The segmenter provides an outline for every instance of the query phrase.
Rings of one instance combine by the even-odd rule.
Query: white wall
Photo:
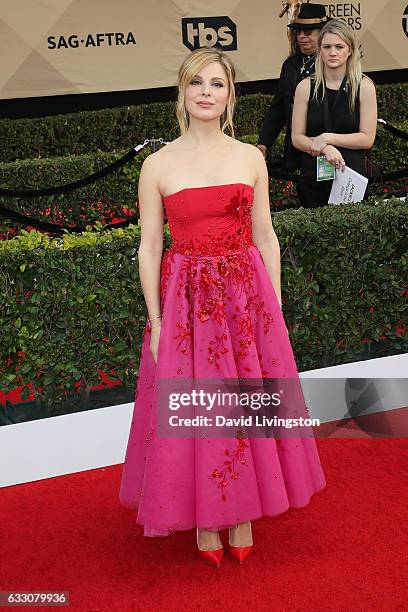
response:
[[[123,463],[133,410],[132,403],[0,427],[0,487],[34,481],[61,475]],[[369,402],[364,414],[375,413],[408,406],[408,354],[405,354],[309,371],[300,373],[304,393],[311,417],[318,418],[323,423],[344,418],[348,413],[348,403],[353,395],[361,392],[352,390],[353,382],[349,379],[369,379]]]

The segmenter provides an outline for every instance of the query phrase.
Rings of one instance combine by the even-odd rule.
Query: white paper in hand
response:
[[[335,178],[333,181],[332,187],[328,204],[337,204],[344,203],[359,202],[363,200],[368,183],[368,179],[350,168],[346,166],[343,172],[338,170],[337,169]]]

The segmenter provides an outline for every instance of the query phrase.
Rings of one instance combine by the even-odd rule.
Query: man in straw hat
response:
[[[289,25],[292,43],[292,53],[284,62],[281,71],[277,92],[264,120],[259,136],[257,146],[266,157],[267,148],[271,146],[278,136],[282,129],[286,125],[283,166],[286,170],[292,171],[300,167],[300,152],[293,147],[291,140],[291,123],[294,94],[296,87],[301,80],[314,74],[314,64],[320,30],[328,20],[324,6],[316,3],[303,3],[297,16]]]

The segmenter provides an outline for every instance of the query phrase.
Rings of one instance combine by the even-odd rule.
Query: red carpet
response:
[[[195,556],[195,531],[176,533],[167,538],[143,538],[141,527],[134,525],[135,513],[119,505],[117,496],[122,466],[115,466],[3,489],[0,515],[2,535],[0,590],[65,590],[70,592],[70,610],[101,611],[183,611],[228,610],[314,611],[407,610],[407,498],[408,441],[396,439],[339,440],[317,440],[327,483],[326,489],[313,497],[308,507],[289,511],[275,518],[264,518],[252,524],[256,553],[241,567],[227,558],[219,569],[208,566]]]

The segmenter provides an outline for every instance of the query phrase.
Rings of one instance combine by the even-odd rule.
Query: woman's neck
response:
[[[220,122],[219,118],[215,118],[206,122],[195,118],[196,117],[191,117],[188,129],[183,138],[185,144],[191,145],[194,148],[205,148],[221,144],[230,139],[221,131]]]
[[[347,69],[346,71],[346,66],[341,66],[337,68],[330,68],[325,65],[324,71],[325,85],[331,89],[339,89],[343,80],[346,75]]]

